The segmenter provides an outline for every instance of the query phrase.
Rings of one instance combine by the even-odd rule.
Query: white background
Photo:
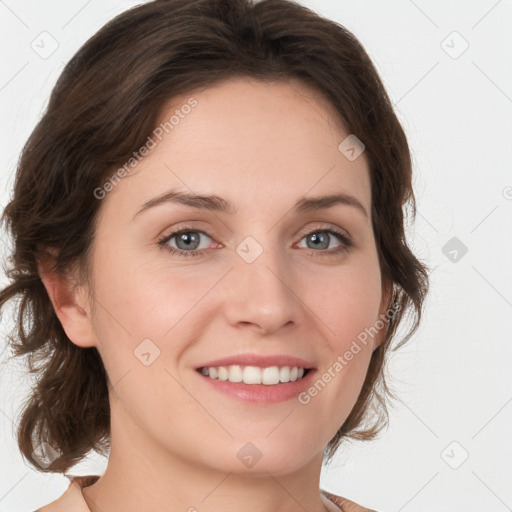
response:
[[[406,346],[394,353],[388,372],[391,384],[401,399],[390,412],[390,427],[378,440],[368,443],[352,443],[339,451],[335,461],[321,473],[321,487],[383,512],[464,511],[504,512],[512,509],[512,371],[512,221],[512,1],[397,0],[389,1],[301,0],[303,4],[347,27],[358,37],[377,66],[406,131],[413,154],[418,215],[408,232],[416,253],[434,270],[422,328]],[[23,144],[44,111],[50,92],[62,68],[83,43],[112,17],[139,2],[112,0],[44,0],[0,0],[0,169],[2,209],[8,201],[17,159]],[[21,457],[15,443],[13,421],[30,387],[30,378],[13,363],[1,367],[0,425],[1,444],[0,477],[0,512],[28,512],[59,497],[69,483],[64,476],[37,473]],[[32,48],[46,30],[59,44],[55,52],[44,60]],[[94,455],[76,468],[75,474],[102,473],[107,462]],[[467,247],[467,253],[453,262],[442,251],[454,236]],[[2,315],[2,341],[11,327],[8,308]],[[2,257],[7,254],[5,235],[2,231]]]

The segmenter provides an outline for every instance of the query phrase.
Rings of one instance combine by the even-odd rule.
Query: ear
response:
[[[54,258],[48,258],[38,261],[38,273],[45,287],[56,314],[68,338],[76,345],[82,347],[89,347],[97,345],[96,339],[92,326],[89,296],[89,292],[85,287],[75,284],[75,279],[68,275],[62,275],[54,270]]]
[[[388,323],[396,311],[392,309],[393,289],[393,283],[388,280],[383,280],[381,301],[379,309],[379,316],[378,321],[383,322],[384,324],[383,328],[379,330],[378,334],[374,338],[374,350],[380,346],[384,341],[386,335]]]

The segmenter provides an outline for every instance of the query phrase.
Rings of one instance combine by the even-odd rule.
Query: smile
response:
[[[243,382],[244,384],[255,385],[259,384],[270,385],[276,385],[282,383],[294,382],[302,379],[308,371],[304,367],[277,366],[263,367],[252,366],[230,365],[231,366],[205,367],[198,369],[202,374],[210,378],[235,383]]]

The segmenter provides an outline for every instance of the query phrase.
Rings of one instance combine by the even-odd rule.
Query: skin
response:
[[[349,134],[337,120],[332,106],[319,94],[298,81],[267,83],[246,79],[234,79],[172,100],[161,119],[166,120],[192,96],[199,104],[102,200],[91,256],[92,274],[88,282],[78,288],[41,266],[43,280],[67,335],[77,346],[98,348],[109,377],[112,448],[106,472],[97,482],[82,492],[92,512],[127,512],[145,510],[229,512],[313,511],[338,510],[321,497],[319,486],[323,449],[351,412],[364,381],[372,352],[383,339],[379,332],[306,406],[293,399],[275,404],[250,404],[225,396],[204,383],[194,369],[198,364],[220,357],[247,352],[296,355],[314,363],[320,377],[388,307],[389,297],[383,290],[371,220],[371,193],[368,163],[364,154],[350,162],[337,147]],[[145,202],[173,188],[203,194],[215,194],[233,202],[239,213],[233,215],[169,203],[150,208],[133,218]],[[317,212],[297,213],[291,209],[298,197],[330,194],[338,191],[352,195],[364,206],[367,216],[353,206],[340,204]],[[157,244],[159,239],[185,224],[199,237],[200,256],[183,257],[172,255]],[[329,255],[343,243],[332,234],[328,246],[316,247],[307,231],[314,228],[322,236],[332,226],[351,236],[353,248]],[[263,253],[249,265],[235,249],[249,235],[263,248]],[[133,352],[148,337],[160,349],[160,356],[146,367]],[[248,469],[236,455],[248,441],[257,446],[263,457]],[[187,250],[175,237],[166,245]]]

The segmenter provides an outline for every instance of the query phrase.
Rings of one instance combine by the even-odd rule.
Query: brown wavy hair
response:
[[[385,361],[399,324],[411,313],[409,326],[395,350],[404,344],[417,329],[428,286],[428,271],[409,249],[403,228],[409,211],[415,217],[416,207],[411,181],[412,167],[407,139],[373,63],[355,36],[342,26],[290,0],[157,0],[127,10],[110,21],[84,44],[66,66],[53,89],[46,110],[27,141],[19,159],[13,194],[2,215],[15,244],[5,271],[10,283],[0,291],[0,309],[11,299],[17,299],[15,327],[8,339],[14,357],[26,356],[30,373],[37,378],[18,420],[17,441],[21,452],[39,472],[65,472],[93,450],[105,456],[110,448],[110,411],[106,372],[96,347],[80,348],[67,338],[39,275],[37,262],[49,257],[60,276],[76,265],[87,279],[96,219],[102,203],[92,193],[147,140],[167,102],[176,96],[232,78],[247,77],[265,81],[285,81],[293,77],[314,88],[328,99],[347,129],[363,142],[370,169],[373,227],[383,281],[392,287],[392,303],[397,311],[387,325],[384,342],[373,352],[364,384],[353,410],[323,451],[329,460],[344,439],[372,440],[388,422],[387,399],[394,396],[385,380]],[[45,441],[61,455],[47,466],[38,464],[32,457],[33,450]]]

